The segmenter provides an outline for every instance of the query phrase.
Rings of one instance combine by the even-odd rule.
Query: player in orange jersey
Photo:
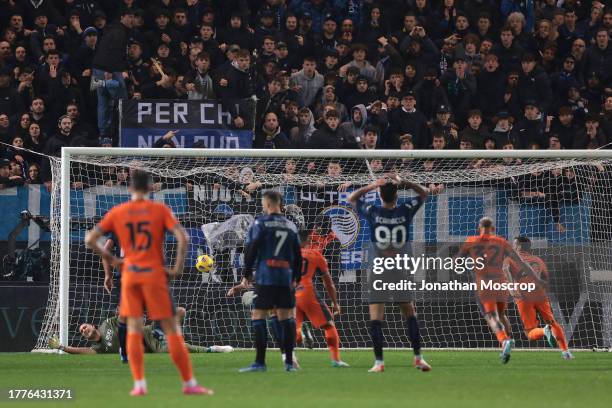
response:
[[[340,341],[338,333],[333,321],[333,315],[341,312],[337,299],[336,290],[330,275],[326,261],[321,252],[309,247],[309,231],[302,230],[300,233],[302,261],[302,277],[299,285],[296,289],[296,313],[297,343],[301,343],[302,337],[300,327],[306,316],[315,328],[322,328],[325,332],[325,337],[331,356],[332,367],[348,367],[348,364],[340,360],[339,349]],[[327,292],[332,302],[332,314],[327,306],[319,296],[314,284],[315,277],[320,274]]]
[[[502,346],[501,361],[505,364],[509,361],[514,341],[510,336],[510,327],[509,323],[505,326],[503,322],[509,294],[508,290],[483,288],[486,284],[507,285],[509,281],[506,274],[503,270],[503,263],[506,258],[512,258],[525,274],[533,273],[528,265],[518,255],[507,240],[494,234],[495,228],[490,218],[484,216],[479,223],[479,231],[480,235],[468,237],[457,257],[471,257],[475,262],[474,274],[477,287],[477,295],[480,306],[485,319]]]
[[[527,338],[533,341],[545,337],[551,347],[559,346],[562,352],[562,357],[566,360],[570,360],[574,357],[568,349],[567,342],[562,328],[555,320],[546,290],[540,282],[548,282],[549,272],[543,260],[539,257],[531,254],[531,242],[528,237],[520,236],[513,241],[513,247],[522,259],[529,264],[539,280],[538,282],[534,276],[521,274],[520,269],[512,259],[507,260],[509,271],[514,280],[520,283],[532,283],[536,285],[536,289],[531,291],[516,291],[512,292]],[[538,316],[547,324],[543,328],[539,327]]]
[[[114,207],[103,217],[98,225],[86,234],[85,244],[113,266],[121,266],[121,285],[120,316],[127,318],[127,350],[130,367],[135,383],[131,396],[142,396],[148,392],[144,374],[143,316],[146,307],[149,319],[158,321],[166,336],[170,354],[182,377],[184,394],[202,394],[211,395],[212,391],[198,385],[193,375],[191,361],[179,325],[174,317],[175,313],[173,301],[169,290],[168,277],[175,277],[182,273],[188,241],[188,236],[167,206],[148,199],[150,180],[148,175],[141,171],[132,171],[130,185],[131,201]],[[163,249],[166,230],[171,232],[176,239],[176,260],[172,268],[165,268]],[[118,239],[125,258],[119,259],[97,242],[101,237],[112,232]]]

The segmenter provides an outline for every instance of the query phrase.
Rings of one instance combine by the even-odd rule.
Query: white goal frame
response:
[[[67,344],[68,340],[69,311],[70,259],[69,253],[70,243],[70,165],[72,156],[101,156],[105,155],[120,156],[191,157],[202,157],[219,158],[223,157],[244,158],[287,158],[352,159],[356,158],[379,159],[500,159],[504,158],[533,159],[612,159],[612,150],[353,150],[285,149],[268,150],[260,149],[199,149],[179,148],[169,149],[147,148],[114,148],[62,147],[60,178],[60,262],[58,311],[59,317],[59,339],[61,344]]]

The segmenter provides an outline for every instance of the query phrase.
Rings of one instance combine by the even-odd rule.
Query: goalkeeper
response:
[[[97,329],[93,324],[84,323],[79,326],[79,331],[85,339],[94,343],[94,344],[88,347],[74,347],[61,345],[56,337],[52,337],[48,343],[50,348],[59,350],[71,354],[102,354],[117,353],[119,349],[119,337],[118,333],[119,325],[119,317],[115,316],[104,320]],[[156,324],[144,325],[143,337],[145,352],[154,353],[164,353],[168,352],[167,343],[163,332]],[[229,346],[218,346],[214,345],[209,347],[198,346],[187,344],[185,345],[190,353],[228,353],[233,351],[233,347]],[[181,307],[176,307],[176,318],[182,321],[187,311]]]

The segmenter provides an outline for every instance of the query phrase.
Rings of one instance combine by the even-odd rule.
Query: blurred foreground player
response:
[[[403,180],[394,174],[391,178],[382,178],[371,184],[355,191],[349,196],[348,200],[366,220],[370,226],[372,244],[377,248],[379,253],[391,252],[395,253],[409,250],[409,239],[408,235],[412,219],[428,196],[428,189],[421,185]],[[383,348],[384,338],[382,327],[385,304],[376,300],[370,302],[369,308],[370,316],[370,335],[372,340],[375,357],[375,364],[368,372],[384,372]],[[405,318],[408,329],[408,334],[414,353],[414,365],[417,369],[428,372],[432,368],[424,359],[421,354],[421,340],[414,302],[405,300],[397,302]],[[383,205],[377,206],[373,205],[369,206],[359,199],[363,196],[377,188]],[[418,196],[408,202],[398,204],[398,188],[406,188],[414,190]]]
[[[483,288],[484,284],[505,285],[509,283],[508,276],[503,270],[504,259],[511,258],[524,274],[532,274],[531,268],[518,255],[507,240],[494,234],[495,228],[491,219],[484,216],[479,222],[479,235],[468,237],[456,257],[471,257],[475,262],[474,276],[477,287],[477,296],[481,310],[487,323],[497,338],[502,348],[500,356],[501,362],[505,364],[509,362],[514,341],[510,336],[510,324],[504,324],[503,319],[507,306],[509,295],[508,290],[498,290]],[[478,269],[478,265],[483,266]]]
[[[327,266],[326,260],[317,249],[308,249],[309,243],[309,231],[300,231],[302,263],[302,276],[299,285],[296,289],[296,311],[297,343],[302,343],[300,327],[306,316],[314,327],[323,329],[325,333],[325,339],[330,352],[332,367],[348,367],[349,365],[341,360],[339,351],[340,339],[333,320],[333,315],[341,312],[337,299],[336,290]],[[321,276],[328,295],[332,302],[333,314],[317,293],[314,280],[317,275]]]
[[[574,358],[568,347],[562,327],[556,322],[545,287],[531,275],[522,274],[520,268],[509,258],[508,263],[510,273],[514,280],[520,283],[533,283],[537,286],[535,291],[517,291],[512,293],[528,340],[534,341],[545,338],[550,347],[554,347],[558,345],[562,352],[563,359],[570,360]],[[549,273],[545,263],[541,258],[531,253],[531,242],[528,237],[520,236],[513,241],[513,248],[525,262],[529,264],[535,275],[542,282],[548,282]],[[546,324],[543,328],[539,327],[537,314]]]
[[[169,290],[168,277],[175,277],[182,273],[188,239],[185,232],[166,205],[148,200],[150,180],[148,175],[140,170],[131,172],[130,188],[131,198],[129,202],[113,207],[104,217],[96,227],[88,232],[85,239],[85,244],[115,267],[121,265],[122,271],[122,290],[120,304],[120,316],[127,318],[128,331],[127,340],[127,348],[130,367],[135,382],[131,396],[141,396],[147,394],[147,386],[144,374],[143,315],[145,308],[150,319],[159,321],[167,339],[169,352],[182,377],[184,394],[202,394],[211,395],[212,391],[198,385],[193,375],[191,360],[184,342],[180,328],[176,323],[174,305]],[[165,268],[163,249],[166,230],[175,236],[177,246],[175,263],[172,268]],[[102,236],[113,232],[126,256],[121,261],[97,242]]]

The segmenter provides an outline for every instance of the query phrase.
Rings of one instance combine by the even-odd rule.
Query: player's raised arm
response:
[[[357,204],[360,198],[371,191],[372,191],[385,184],[389,181],[387,178],[381,178],[375,182],[360,188],[354,191],[350,194],[348,198],[348,202],[355,207],[357,207]]]
[[[104,287],[110,294],[113,287],[113,283],[112,274],[113,267],[106,259],[102,258],[102,263],[105,275],[104,280]],[[110,252],[114,249],[115,243],[112,238],[108,238],[104,245],[104,249]]]
[[[111,266],[117,267],[121,265],[122,261],[121,259],[116,257],[107,249],[99,244],[99,240],[104,234],[100,227],[97,226],[87,232],[85,239],[85,243],[87,247],[91,249],[97,254]]]
[[[422,201],[426,199],[429,194],[429,189],[426,187],[420,184],[408,181],[403,179],[396,174],[393,178],[398,184],[398,188],[411,189],[416,192]]]

